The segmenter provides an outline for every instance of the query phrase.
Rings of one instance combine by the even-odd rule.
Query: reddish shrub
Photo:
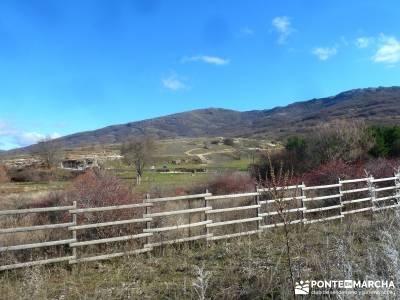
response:
[[[366,171],[376,178],[391,177],[400,166],[400,161],[393,159],[386,159],[381,158],[370,160],[366,163],[362,162],[352,163],[346,163],[340,160],[327,163],[320,166],[304,174],[301,179],[308,185],[328,184],[337,182],[337,178],[346,179],[353,179],[366,177]]]
[[[78,207],[98,207],[129,204],[142,202],[143,198],[135,194],[119,179],[115,176],[107,172],[101,171],[95,172],[91,170],[75,178],[71,186],[66,192],[65,202],[69,205],[76,200]],[[140,217],[144,212],[144,208],[134,208],[130,209],[114,210],[109,211],[90,213],[86,213],[78,215],[78,223],[82,224],[87,223],[95,223],[112,221]],[[98,237],[96,238],[108,237],[123,234],[130,232],[136,232],[136,226],[141,226],[136,224],[122,226],[101,228],[96,230],[81,231],[81,237],[91,238]]]
[[[106,172],[95,172],[90,170],[76,178],[73,182],[71,187],[67,191],[67,197],[69,202],[76,201],[78,202],[79,207],[94,207],[114,205],[119,205],[138,202],[139,197],[131,192],[117,177]]]
[[[99,207],[117,205],[130,204],[140,202],[142,198],[130,191],[118,178],[111,174],[104,172],[100,172],[88,171],[75,179],[70,187],[64,192],[51,193],[41,199],[30,205],[30,207],[44,207],[70,205],[76,201],[79,208],[90,207]],[[78,214],[78,224],[97,223],[125,219],[141,217],[145,209],[141,208],[132,208],[99,212]],[[99,228],[95,230],[86,230],[79,232],[79,238],[86,239],[103,238],[117,235],[121,235],[136,232],[138,224],[129,224],[121,226]],[[35,218],[34,223],[41,224],[67,222],[71,222],[71,215],[67,212],[53,212],[51,213],[38,214]]]
[[[233,173],[226,175],[221,175],[217,177],[209,183],[209,191],[215,194],[229,194],[250,191],[254,191],[256,185],[255,180],[251,178],[248,174]]]
[[[378,178],[391,177],[400,167],[400,160],[398,159],[389,159],[379,158],[377,159],[368,161],[365,165],[365,170],[369,173],[376,178]]]
[[[0,165],[0,183],[2,183],[9,182],[10,180],[10,179],[8,175],[7,170],[5,167],[6,166]]]
[[[182,196],[187,195],[187,193],[184,188],[181,188],[177,187],[179,188],[175,188],[174,193],[174,195],[178,196]]]
[[[341,160],[335,160],[322,165],[302,175],[302,180],[308,185],[315,185],[330,184],[338,182],[338,178],[343,179],[352,179],[365,177],[364,166],[361,162],[353,164],[346,163]]]

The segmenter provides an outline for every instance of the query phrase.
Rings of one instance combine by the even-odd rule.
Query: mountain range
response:
[[[304,133],[322,122],[329,122],[335,119],[361,119],[371,124],[400,124],[400,87],[380,87],[376,88],[355,89],[341,93],[335,96],[293,103],[287,106],[263,110],[244,111],[244,112],[218,108],[211,108],[189,111],[146,120],[111,126],[91,131],[77,133],[59,138],[58,141],[68,148],[87,146],[91,145],[120,143],[130,136],[145,134],[153,135],[161,139],[184,137],[205,137],[218,136],[263,138],[279,140],[296,133]]]

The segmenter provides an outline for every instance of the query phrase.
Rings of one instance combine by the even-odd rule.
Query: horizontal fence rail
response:
[[[283,187],[256,188],[254,192],[224,195],[213,195],[207,191],[201,194],[149,199],[149,195],[140,203],[98,207],[79,207],[76,202],[69,206],[6,210],[0,211],[0,256],[1,260],[0,271],[53,263],[67,262],[71,264],[105,260],[123,256],[149,252],[156,247],[194,241],[214,241],[252,235],[258,235],[266,230],[288,225],[301,224],[310,224],[333,220],[342,220],[348,215],[362,213],[371,214],[389,209],[396,209],[400,207],[400,172],[392,177],[375,179],[371,176],[364,178],[339,180],[335,184],[312,186],[302,184]],[[66,233],[65,238],[55,238],[52,234],[44,235],[51,240],[23,243],[12,245],[3,245],[3,236],[13,237],[18,234],[30,234],[43,231],[52,233],[63,229]],[[37,214],[63,214],[63,222],[48,224],[22,225],[11,227],[3,219],[16,221]],[[60,257],[47,257],[30,261],[21,261],[7,257],[18,251],[35,251],[49,247],[60,248]],[[127,248],[109,253],[104,253],[108,248],[108,244],[129,243]],[[105,220],[92,218],[98,214],[108,214],[113,220]],[[97,231],[114,229],[119,228],[103,236],[99,235]],[[93,253],[84,249],[93,247],[103,253]],[[123,219],[116,217],[118,212],[122,213]]]

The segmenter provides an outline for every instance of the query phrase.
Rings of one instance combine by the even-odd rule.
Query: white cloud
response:
[[[58,133],[53,133],[48,135],[32,131],[24,131],[14,127],[5,122],[0,120],[0,149],[5,150],[32,145],[46,138],[54,139],[62,136]]]
[[[337,54],[338,50],[337,51],[337,47],[317,47],[319,48],[315,48],[312,52],[312,54],[318,57],[318,59],[322,60],[323,61],[327,60],[333,56]]]
[[[360,37],[356,39],[355,43],[358,48],[366,48],[370,46],[370,45],[374,43],[374,38],[372,37]]]
[[[372,59],[374,62],[381,63],[394,64],[400,61],[400,43],[395,37],[391,36],[389,36],[381,35],[380,39],[379,40],[379,47]]]
[[[181,90],[187,88],[183,81],[182,81],[174,74],[173,74],[168,77],[161,80],[164,87],[170,90],[175,91]]]
[[[19,132],[19,134],[14,137],[18,143],[19,144],[23,146],[26,145],[31,145],[43,140],[54,139],[61,137],[60,133],[55,132],[51,134],[48,134],[48,135],[36,132]]]
[[[18,142],[18,144],[25,145],[33,144],[36,143],[41,140],[43,140],[47,137],[45,135],[37,132],[21,132],[16,136],[15,137]]]
[[[226,65],[230,63],[230,60],[215,56],[200,55],[198,56],[186,57],[182,58],[181,62],[185,63],[188,62],[195,62],[199,61],[202,62],[219,66],[224,65]]]
[[[296,30],[292,27],[292,25],[290,19],[286,16],[279,16],[281,17],[276,17],[272,20],[272,24],[277,32],[279,33],[278,42],[280,44],[284,44],[289,36]]]
[[[243,36],[251,36],[255,34],[254,30],[246,26],[246,27],[241,28],[240,31],[240,35]]]

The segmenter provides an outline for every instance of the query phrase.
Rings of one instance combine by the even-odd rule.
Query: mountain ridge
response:
[[[391,87],[380,87],[348,90],[331,97],[319,98],[292,103],[286,106],[275,107],[271,109],[246,111],[242,112],[229,109],[211,107],[203,109],[198,109],[139,121],[107,126],[96,130],[81,132],[56,139],[67,148],[79,147],[100,144],[111,144],[123,142],[127,137],[145,134],[153,135],[160,139],[184,137],[208,137],[215,136],[248,137],[276,139],[281,139],[289,135],[297,133],[303,133],[322,122],[328,122],[334,119],[362,119],[371,124],[400,124],[400,87],[395,86]],[[30,149],[35,146],[29,146],[20,150]]]

